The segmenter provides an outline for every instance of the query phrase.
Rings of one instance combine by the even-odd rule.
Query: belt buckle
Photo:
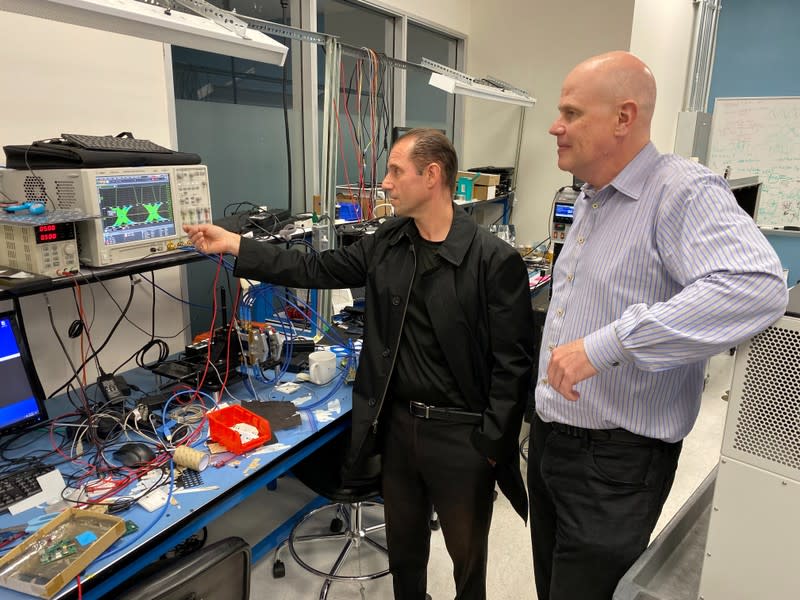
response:
[[[415,401],[411,401],[409,405],[418,409],[420,408],[424,408],[424,415],[419,415],[419,418],[423,418],[429,420],[430,418],[430,408],[436,408],[427,405],[421,402]]]

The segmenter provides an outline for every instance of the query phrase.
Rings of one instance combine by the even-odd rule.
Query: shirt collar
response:
[[[606,187],[610,186],[634,200],[639,200],[648,175],[653,171],[660,155],[658,151],[652,142],[648,142],[639,152]],[[601,190],[597,190],[587,183],[583,185],[581,189],[585,196],[590,199]]]
[[[438,249],[438,253],[440,257],[457,266],[461,264],[477,232],[477,226],[472,216],[460,207],[453,204],[454,215],[451,226],[446,238]],[[415,226],[412,219],[407,219],[407,222],[400,226],[389,240],[390,245],[394,245],[404,237],[411,238]]]
[[[659,152],[651,141],[647,143],[640,151],[623,169],[612,181],[611,184],[616,190],[635,200],[639,199],[648,176],[652,173],[659,158]]]

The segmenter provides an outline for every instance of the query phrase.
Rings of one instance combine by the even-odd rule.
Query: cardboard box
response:
[[[496,194],[496,186],[494,185],[487,186],[479,185],[474,185],[473,187],[472,200],[490,200],[495,198]]]
[[[125,521],[119,517],[86,510],[70,508],[66,510],[4,556],[0,562],[0,583],[5,587],[43,598],[50,598],[78,575],[126,532]]]
[[[458,171],[457,179],[462,177],[470,179],[474,185],[489,186],[497,186],[500,182],[500,175],[496,174],[480,173],[468,171]]]
[[[456,196],[456,199],[465,200],[467,201],[472,200],[473,190],[474,186],[472,180],[467,177],[459,177],[457,180],[455,196]]]

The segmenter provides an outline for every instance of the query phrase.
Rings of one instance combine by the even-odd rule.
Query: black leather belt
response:
[[[426,419],[431,419],[447,421],[470,424],[479,424],[482,420],[482,415],[477,413],[460,410],[461,409],[430,406],[420,402],[412,401],[409,404],[409,410],[410,414],[416,417]]]
[[[597,441],[612,441],[624,443],[634,443],[640,445],[656,445],[665,443],[661,440],[642,436],[621,428],[611,429],[588,429],[556,422],[542,422],[537,413],[536,418],[540,420],[544,425],[562,434],[584,440]]]

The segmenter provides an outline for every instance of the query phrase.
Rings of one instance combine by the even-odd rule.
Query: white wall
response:
[[[493,75],[527,91],[537,99],[536,107],[527,109],[517,184],[517,202],[512,220],[516,224],[518,243],[540,241],[548,235],[550,204],[556,189],[571,182],[571,175],[557,169],[556,143],[547,131],[555,116],[562,80],[572,67],[591,55],[616,49],[629,49],[634,0],[609,0],[605,2],[590,2],[583,0],[501,0],[494,3],[476,1],[472,3],[472,29],[470,33],[466,72],[474,76]],[[518,107],[468,98],[466,106],[465,145],[461,163],[468,167],[489,164],[500,166],[512,166],[517,137]]]
[[[21,144],[56,136],[61,133],[114,134],[124,130],[165,145],[170,145],[170,122],[168,90],[162,44],[4,12],[0,12],[0,55],[5,57],[0,66],[0,78],[4,83],[0,103],[3,125],[0,129],[0,145]],[[62,385],[72,371],[52,333],[43,298],[37,296],[23,299],[23,315],[37,368],[47,393]],[[94,314],[93,343],[99,345],[120,313],[99,283],[85,288],[83,295],[88,319]],[[103,369],[113,369],[150,338],[124,321],[101,357]],[[74,362],[79,363],[80,347],[78,341],[66,338],[67,326],[78,316],[70,290],[50,294],[58,330],[70,350]],[[183,327],[184,313],[180,305],[158,293],[157,330],[173,335]],[[139,284],[128,317],[146,331],[150,329],[150,290]],[[156,283],[180,296],[179,276],[177,269],[157,273]],[[123,307],[131,284],[126,279],[107,282],[106,287]],[[183,348],[183,335],[169,341],[177,348]],[[88,374],[92,382],[94,369],[92,365]]]
[[[471,30],[471,18],[470,3],[463,0],[367,0],[367,2],[379,7],[389,8],[408,15],[413,19],[425,21],[453,31],[468,35]],[[475,0],[481,4],[482,0]]]
[[[95,134],[115,134],[122,130],[131,130],[136,136],[164,144],[170,143],[166,82],[162,44],[26,16],[0,12],[0,50],[5,58],[2,62],[4,88],[0,98],[0,112],[3,116],[3,126],[0,130],[0,141],[4,144],[19,144],[55,136],[63,132]]]
[[[686,87],[688,66],[693,33],[694,5],[688,1],[636,0],[634,11],[630,50],[648,64],[653,72],[657,83],[657,101],[651,135],[653,141],[661,152],[673,152],[678,112],[682,110]]]

